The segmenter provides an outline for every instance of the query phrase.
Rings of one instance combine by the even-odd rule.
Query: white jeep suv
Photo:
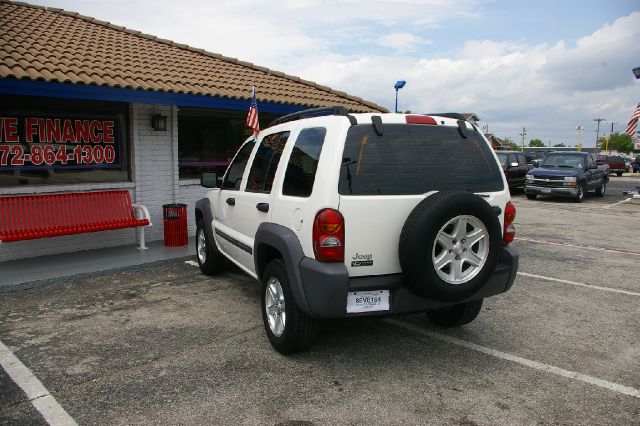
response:
[[[196,202],[197,258],[203,274],[221,273],[226,258],[262,283],[262,311],[266,333],[275,350],[287,354],[310,346],[318,319],[423,312],[435,323],[442,326],[457,326],[470,322],[478,315],[484,298],[505,292],[511,287],[517,272],[518,253],[507,245],[513,240],[515,211],[498,158],[476,126],[454,113],[422,115],[388,114],[351,114],[341,106],[308,110],[282,117],[243,144],[220,180],[214,173],[203,173],[201,184],[210,189],[205,198]]]

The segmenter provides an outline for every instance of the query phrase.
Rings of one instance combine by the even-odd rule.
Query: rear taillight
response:
[[[505,205],[504,218],[504,226],[502,246],[508,246],[515,238],[515,226],[512,224],[515,220],[516,214],[516,210],[514,205],[510,201]]]
[[[333,209],[323,209],[317,213],[314,221],[313,230],[313,247],[316,260],[323,262],[344,262],[344,219],[340,212]]]

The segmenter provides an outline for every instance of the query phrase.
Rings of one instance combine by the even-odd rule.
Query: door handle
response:
[[[234,206],[235,204],[235,198],[227,198],[226,201],[227,204],[231,206]]]
[[[267,203],[258,203],[256,206],[257,210],[262,211],[260,212],[265,212],[265,213],[269,211],[269,204]]]

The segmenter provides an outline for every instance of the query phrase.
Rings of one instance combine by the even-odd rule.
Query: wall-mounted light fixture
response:
[[[160,114],[156,114],[151,117],[151,125],[153,130],[156,131],[166,131],[167,129],[167,117]]]

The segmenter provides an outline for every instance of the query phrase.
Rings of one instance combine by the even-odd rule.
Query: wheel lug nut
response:
[[[458,242],[454,239],[453,241],[452,239],[452,243],[455,244]]]
[[[466,240],[464,239],[462,239],[461,242],[462,243],[464,244]]]
[[[458,254],[455,258],[456,260],[460,260],[460,256]]]

